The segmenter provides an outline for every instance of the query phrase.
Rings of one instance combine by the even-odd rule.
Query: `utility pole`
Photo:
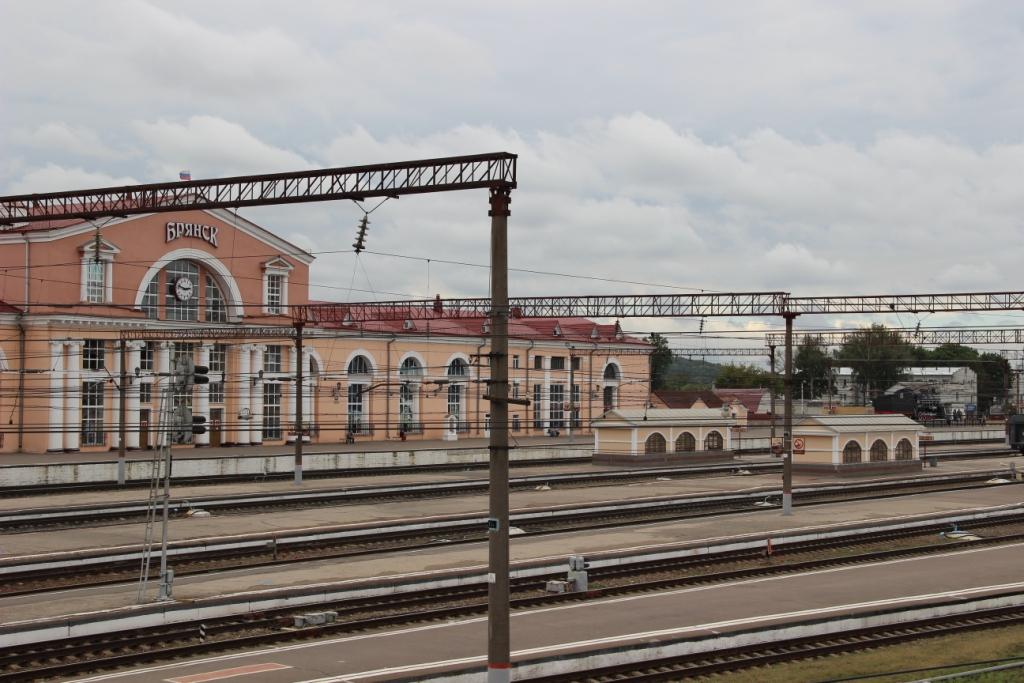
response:
[[[303,412],[304,393],[303,386],[303,321],[297,321],[295,325],[296,332],[295,339],[296,357],[295,380],[295,390],[293,394],[295,398],[295,411],[296,433],[294,448],[294,485],[301,485],[303,480],[303,437],[304,433],[303,424],[304,417]]]
[[[785,417],[784,421],[783,466],[783,515],[792,515],[792,468],[793,464],[792,443],[793,421],[793,361],[792,334],[793,320],[797,315],[787,311],[784,315],[786,327],[785,335],[784,400]]]
[[[508,350],[508,265],[507,232],[511,186],[497,186],[490,189],[491,245],[491,339],[489,395],[492,419],[489,441],[489,508],[488,531],[489,572],[488,608],[488,683],[509,683],[511,669],[509,559],[509,499]]]
[[[776,374],[775,345],[769,345],[769,348],[771,381],[769,385],[770,397],[770,411],[771,415],[770,424],[770,450],[774,447],[776,435],[776,394],[774,386],[774,382]]]
[[[119,438],[118,461],[118,484],[124,486],[126,476],[126,442],[127,428],[126,424],[127,410],[126,406],[128,374],[127,367],[127,343],[126,339],[120,339],[120,356],[119,407]]]

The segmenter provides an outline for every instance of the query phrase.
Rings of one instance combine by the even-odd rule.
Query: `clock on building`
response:
[[[194,286],[191,280],[187,277],[183,276],[176,280],[175,285],[175,294],[179,301],[186,302],[192,298],[194,291]]]

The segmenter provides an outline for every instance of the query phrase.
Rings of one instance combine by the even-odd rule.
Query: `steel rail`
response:
[[[0,681],[9,682],[92,671],[98,668],[152,662],[154,658],[200,654],[337,634],[482,613],[487,606],[479,602],[460,604],[487,595],[484,583],[422,590],[411,593],[328,602],[314,608],[338,612],[338,622],[282,632],[282,625],[291,625],[293,615],[314,609],[286,607],[251,617],[229,617],[201,622],[211,642],[197,642],[200,621],[44,642],[36,645],[0,649]],[[921,537],[934,539],[936,531],[949,525],[937,524],[908,530],[865,529],[863,533],[841,539],[817,539],[780,546],[773,562],[766,562],[760,551],[742,550],[670,559],[643,560],[590,570],[594,588],[584,594],[538,594],[536,586],[558,574],[532,576],[514,580],[513,586],[517,596],[511,603],[516,610],[565,602],[745,579],[753,577],[786,574],[839,565],[850,565],[976,546],[978,541],[958,541],[911,546],[851,555],[843,554],[779,563],[776,559]],[[996,521],[964,522],[963,528],[991,528],[1021,523],[1022,517]],[[689,573],[696,569],[720,565],[733,566],[744,561],[754,566],[707,573]],[[982,544],[1018,542],[1022,533],[982,538]],[[242,636],[237,635],[262,628],[274,631]],[[624,583],[617,580],[639,576],[642,580]],[[124,652],[133,648],[144,648],[145,652]],[[187,644],[168,648],[167,642]],[[109,653],[97,661],[96,652]],[[23,666],[23,662],[34,662],[37,666]]]

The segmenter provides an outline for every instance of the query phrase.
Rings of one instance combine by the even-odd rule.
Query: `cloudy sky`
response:
[[[0,0],[0,192],[5,194],[172,180],[185,168],[198,178],[500,151],[519,153],[519,187],[512,200],[510,265],[564,276],[514,272],[512,295],[782,290],[798,295],[1021,290],[1018,244],[1024,235],[1024,77],[1024,4],[1009,1],[751,2],[434,2],[72,1],[42,3]],[[249,210],[247,216],[318,255],[312,297],[333,300],[487,294],[487,270],[443,261],[487,265],[488,227],[484,192],[402,198],[382,205],[371,217],[368,254],[345,254],[362,211],[351,202]],[[903,315],[890,324],[1022,325],[1024,313],[948,317]],[[696,321],[631,321],[633,329],[694,330]],[[854,320],[814,319],[802,326],[844,325]],[[749,325],[738,321],[708,321],[708,330]]]

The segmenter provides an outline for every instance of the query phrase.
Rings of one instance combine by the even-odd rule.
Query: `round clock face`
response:
[[[192,281],[187,277],[180,277],[175,283],[175,293],[179,301],[185,302],[192,299],[194,287]]]

